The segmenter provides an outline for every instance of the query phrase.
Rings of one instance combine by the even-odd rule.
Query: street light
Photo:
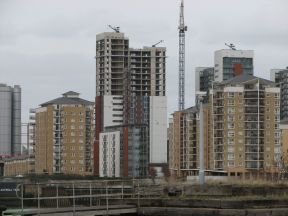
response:
[[[204,125],[203,108],[203,96],[205,95],[199,95],[199,108],[200,106],[199,113],[199,123],[200,121],[199,127],[200,131],[199,144],[199,183],[200,185],[204,185],[205,183],[205,174],[204,149]]]

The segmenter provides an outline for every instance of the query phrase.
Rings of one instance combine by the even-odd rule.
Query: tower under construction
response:
[[[134,49],[129,46],[129,39],[116,27],[111,28],[116,32],[107,32],[101,33],[96,36],[96,131],[96,137],[94,149],[94,167],[95,175],[112,177],[129,176],[139,176],[143,177],[148,176],[149,167],[158,167],[167,162],[167,124],[166,119],[167,115],[166,88],[166,47],[156,47],[161,41],[149,47],[144,47],[140,49]]]
[[[185,105],[185,31],[187,31],[187,26],[185,26],[184,21],[184,4],[183,0],[181,2],[180,11],[179,28],[178,26],[179,32],[179,77],[178,102],[178,109],[179,111],[184,109]]]

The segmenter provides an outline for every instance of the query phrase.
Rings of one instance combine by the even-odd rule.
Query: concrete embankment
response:
[[[186,208],[180,207],[182,208],[176,207],[142,207],[141,209],[140,207],[139,215],[148,216],[287,216],[288,214],[288,208],[266,209],[224,209],[202,208]]]

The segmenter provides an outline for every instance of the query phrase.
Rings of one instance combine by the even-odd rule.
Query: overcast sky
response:
[[[171,113],[177,109],[178,81],[178,32],[179,10],[180,0],[0,0],[0,83],[11,85],[19,84],[22,88],[22,121],[27,121],[29,115],[28,110],[35,107],[44,102],[59,97],[62,93],[71,90],[81,93],[81,97],[88,100],[94,100],[95,94],[95,46],[96,34],[110,30],[107,25],[120,26],[121,30],[130,40],[130,46],[137,48],[145,46],[150,46],[160,40],[164,40],[161,46],[167,46],[167,81],[168,113]],[[194,105],[194,69],[198,66],[213,66],[214,51],[225,48],[224,43],[234,43],[238,49],[251,49],[255,51],[255,75],[269,79],[269,69],[274,68],[285,68],[288,64],[288,0],[185,0],[185,22],[188,27],[186,35],[186,107]]]

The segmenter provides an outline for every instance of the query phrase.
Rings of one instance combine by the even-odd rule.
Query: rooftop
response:
[[[95,103],[90,101],[89,101],[79,98],[79,93],[73,91],[69,91],[61,95],[63,95],[63,96],[47,102],[40,104],[41,107],[43,107],[54,104],[75,104],[88,105],[92,105]]]
[[[223,85],[234,84],[238,84],[242,83],[241,84],[251,81],[256,81],[256,80],[262,83],[263,84],[276,86],[276,84],[272,81],[257,77],[252,75],[242,74],[243,75],[235,76],[234,78],[224,81],[223,81],[218,84]]]

